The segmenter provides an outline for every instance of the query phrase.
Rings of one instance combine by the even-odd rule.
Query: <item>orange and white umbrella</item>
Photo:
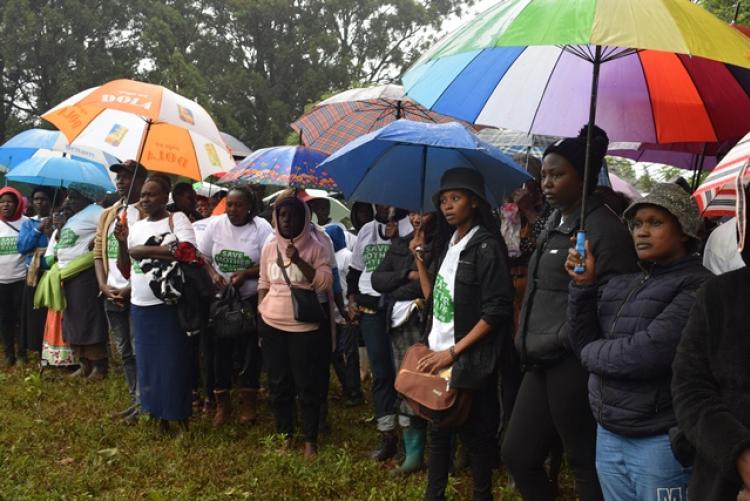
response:
[[[210,115],[200,105],[161,86],[124,79],[114,81],[77,93],[41,116],[56,126],[67,138],[70,144],[98,148],[121,159],[138,159],[147,169],[201,180],[217,172],[226,171],[234,167],[235,163]]]

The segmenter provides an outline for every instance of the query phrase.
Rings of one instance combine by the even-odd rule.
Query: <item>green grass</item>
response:
[[[243,426],[233,423],[218,430],[211,427],[209,420],[199,415],[191,420],[189,431],[163,435],[150,420],[143,418],[134,426],[126,426],[110,420],[107,415],[128,405],[126,388],[120,370],[113,370],[107,380],[101,383],[67,380],[59,370],[48,369],[41,378],[32,365],[0,370],[0,499],[133,499],[156,500],[194,499],[327,499],[394,500],[420,499],[424,496],[425,472],[405,478],[390,474],[391,465],[379,465],[366,457],[378,440],[373,425],[364,421],[370,411],[369,405],[347,410],[337,398],[340,389],[332,384],[330,409],[331,433],[320,436],[320,455],[312,465],[302,460],[300,446],[289,452],[279,451],[280,439],[273,434],[273,425],[267,401],[261,402],[259,422],[254,426]],[[463,473],[450,479],[449,494],[452,499],[470,499],[470,475]],[[496,473],[495,498],[506,500],[519,499],[504,473]]]

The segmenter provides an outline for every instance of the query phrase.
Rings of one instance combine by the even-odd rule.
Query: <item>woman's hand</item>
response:
[[[414,234],[409,244],[409,249],[413,255],[418,261],[422,261],[424,256],[424,251],[425,239],[424,230],[420,227],[419,229],[415,230]]]
[[[234,272],[230,278],[230,283],[235,287],[239,288],[244,284],[247,279],[247,275],[245,271],[238,271]]]
[[[129,231],[127,223],[122,224],[119,218],[116,218],[116,220],[113,234],[114,234],[115,238],[120,242],[126,243],[128,237]]]
[[[445,350],[443,351],[433,352],[421,358],[417,364],[417,370],[421,372],[435,374],[442,369],[451,365],[455,361],[449,350]]]
[[[585,254],[585,258],[582,259],[580,255],[575,248],[569,248],[568,255],[565,265],[566,271],[571,278],[578,285],[593,285],[596,279],[595,258],[591,250],[590,243],[586,239],[585,246],[586,250]],[[584,269],[583,273],[576,273],[574,268],[578,265],[583,265]]]
[[[297,249],[292,242],[287,247],[285,251],[286,257],[293,263],[297,264],[299,259],[299,253]]]
[[[750,449],[745,449],[739,456],[736,462],[737,471],[745,486],[745,492],[750,486]]]
[[[51,235],[53,229],[52,226],[52,217],[46,217],[41,220],[38,229],[39,231],[49,238]]]
[[[226,281],[223,276],[214,270],[209,272],[213,284],[216,290],[219,291],[223,290],[227,285]],[[213,268],[207,265],[210,270]]]

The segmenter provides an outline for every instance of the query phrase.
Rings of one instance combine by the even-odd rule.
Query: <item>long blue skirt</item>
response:
[[[192,344],[189,337],[179,326],[176,307],[162,304],[152,306],[142,307],[131,305],[131,321],[135,336],[136,363],[141,406],[144,411],[157,418],[168,420],[185,420],[192,415]]]

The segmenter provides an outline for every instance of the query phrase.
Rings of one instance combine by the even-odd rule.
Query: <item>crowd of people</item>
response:
[[[43,365],[72,367],[69,377],[98,381],[108,376],[112,346],[118,351],[131,404],[112,417],[130,425],[147,414],[166,432],[173,424],[186,429],[193,413],[205,413],[217,428],[234,419],[248,427],[257,420],[259,395],[267,389],[276,430],[290,451],[300,435],[304,458],[315,460],[320,430],[327,430],[330,372],[333,367],[347,407],[364,404],[361,365],[371,368],[370,399],[380,440],[371,460],[382,462],[398,459],[397,473],[410,474],[427,467],[426,499],[444,499],[450,472],[469,466],[475,500],[492,499],[492,470],[502,462],[525,500],[551,500],[559,495],[559,475],[564,457],[580,500],[684,500],[697,500],[750,499],[749,343],[744,326],[750,245],[733,220],[720,227],[705,246],[706,230],[691,194],[677,183],[660,183],[643,199],[626,202],[596,185],[609,141],[605,132],[596,128],[590,150],[591,182],[585,185],[586,133],[549,145],[542,159],[519,159],[533,178],[494,211],[480,173],[461,166],[446,171],[433,198],[435,213],[410,213],[399,208],[356,202],[351,209],[351,228],[330,220],[330,203],[299,190],[286,190],[266,209],[255,186],[230,188],[221,201],[197,196],[192,186],[146,170],[134,160],[112,165],[119,197],[104,209],[105,192],[91,185],[71,184],[64,192],[37,186],[28,197],[10,186],[0,190],[0,324],[7,367],[35,352]],[[450,425],[410,404],[393,387],[408,350],[421,342],[430,349],[417,363],[418,373],[443,375],[468,403],[463,422]],[[583,195],[587,194],[585,254],[572,248]],[[367,364],[360,357],[360,344],[366,348]]]

